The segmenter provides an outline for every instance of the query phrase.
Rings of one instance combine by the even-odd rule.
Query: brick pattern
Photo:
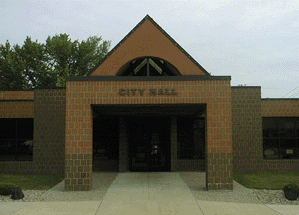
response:
[[[299,99],[262,99],[262,103],[261,101],[262,107],[262,116],[265,117],[299,117]]]
[[[34,93],[34,97],[27,91],[23,94],[18,94],[18,92],[8,93],[8,96],[4,95],[5,98],[10,99],[35,99],[34,102],[0,102],[0,104],[12,103],[10,108],[14,108],[13,104],[21,104],[26,105],[19,109],[12,109],[10,114],[6,114],[4,117],[11,118],[27,118],[25,117],[34,118],[34,132],[33,155],[33,161],[24,161],[0,162],[0,167],[1,173],[16,174],[64,174],[64,152],[65,130],[65,90],[36,90]],[[17,97],[17,95],[23,95],[23,97]],[[1,110],[0,112],[3,118],[3,112]],[[25,97],[26,93],[28,93],[28,97]]]
[[[206,80],[202,81],[141,81],[137,82],[131,81],[97,81],[79,81],[67,82],[66,95],[66,132],[65,153],[69,156],[75,154],[77,155],[82,154],[92,155],[92,115],[91,104],[188,104],[207,104],[207,155],[211,157],[216,153],[232,153],[232,128],[231,115],[232,111],[231,106],[231,92],[230,81],[224,80]],[[73,178],[74,174],[81,173],[85,173],[91,177],[86,179],[91,181],[92,165],[90,161],[90,167],[83,168],[83,172],[79,172],[80,165],[70,168],[67,162],[65,172],[67,181],[66,186],[66,190],[82,190],[83,188],[79,183],[79,178]],[[230,172],[228,182],[221,181],[217,186],[211,185],[217,182],[214,180],[208,180],[207,184],[210,189],[231,189],[230,182],[233,178]],[[175,89],[178,95],[150,95],[150,88],[161,89]],[[207,159],[207,179],[214,178],[214,172],[223,169],[218,169],[212,159]],[[123,88],[126,89],[144,89],[144,95],[135,94],[125,95],[119,95],[119,90]],[[233,168],[231,162],[224,162],[223,167],[229,171]],[[84,188],[91,188],[91,185]],[[222,159],[230,159],[226,157]]]
[[[232,190],[233,188],[233,154],[231,153],[208,153],[207,158],[207,164],[206,162],[207,170],[208,174],[206,174],[206,186],[209,190]],[[209,174],[210,177],[207,176]]]
[[[32,101],[23,101],[26,100],[33,100],[34,98],[34,91],[0,91],[0,118],[33,118],[34,116],[34,102]]]
[[[79,153],[81,154],[66,154],[65,157],[65,161],[66,165],[65,170],[65,179],[66,191],[71,191],[75,190],[79,191],[90,190],[92,187],[92,175],[91,177],[92,171],[92,155],[90,154],[83,154]]]
[[[233,140],[234,162],[234,172],[254,172],[258,168],[259,162],[262,158],[262,129],[261,106],[261,91],[260,87],[232,87],[232,104]]]
[[[34,102],[16,101],[4,101],[0,102],[0,118],[34,118]]]
[[[33,100],[34,98],[34,91],[0,91],[0,100]]]
[[[97,157],[93,157],[92,163],[93,161],[92,169],[93,167],[93,172],[119,172],[119,160],[97,160]]]
[[[204,159],[200,160],[196,159],[191,159],[189,160],[179,160],[177,161],[178,165],[178,171],[205,171],[206,169],[206,161]]]
[[[33,146],[34,161],[37,163],[38,167],[42,173],[60,174],[64,174],[64,153],[65,131],[65,90],[63,89],[61,90],[36,90],[35,93],[34,121],[34,148]]]
[[[0,163],[0,173],[5,174],[38,174],[40,173],[36,162],[32,161],[14,161],[10,162],[2,161]]]
[[[261,172],[299,172],[299,160],[263,160],[263,148],[262,125],[262,117],[290,117],[299,116],[298,106],[299,108],[299,100],[268,99],[260,99],[261,92],[259,87],[232,87],[232,112],[233,130],[234,172],[248,173]]]

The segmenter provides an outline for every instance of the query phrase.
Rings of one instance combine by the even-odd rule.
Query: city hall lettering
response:
[[[153,88],[148,91],[148,93],[151,95],[177,95],[177,91],[176,93],[175,89],[171,89],[171,90],[167,88],[163,89],[155,89]],[[144,95],[145,91],[145,89],[119,89],[119,95],[136,95],[140,95],[140,96]]]

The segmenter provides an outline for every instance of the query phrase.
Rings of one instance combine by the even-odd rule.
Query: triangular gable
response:
[[[206,75],[210,76],[210,74],[202,67],[180,46],[149,16],[147,15],[129,34],[110,51],[107,55],[88,75],[93,76],[115,76],[122,66],[134,59],[148,56],[160,58],[167,61],[177,68],[182,75]]]

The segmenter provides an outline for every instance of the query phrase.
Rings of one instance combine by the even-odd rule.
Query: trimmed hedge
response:
[[[0,195],[11,195],[12,189],[14,189],[18,187],[14,184],[10,183],[0,183]]]
[[[283,188],[284,194],[286,199],[291,200],[297,200],[297,199],[299,196],[299,186],[297,184],[293,183],[287,185]]]

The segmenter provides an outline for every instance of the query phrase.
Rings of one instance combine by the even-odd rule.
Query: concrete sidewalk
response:
[[[48,202],[22,203],[19,202],[15,203],[0,203],[0,215],[44,215],[86,215],[99,215],[101,208],[101,201],[83,201],[81,202]],[[289,205],[290,206],[282,205],[268,205],[246,204],[238,203],[216,202],[198,201],[198,207],[200,208],[200,212],[194,214],[213,215],[265,215],[263,214],[272,215],[298,215],[299,206]],[[122,204],[110,209],[119,212],[115,214],[129,214],[127,215],[136,214],[179,214],[175,209],[160,211],[155,203],[148,201],[146,205],[146,211],[139,207],[135,208],[127,208],[126,205]],[[193,214],[189,209],[180,214],[184,214]],[[113,214],[112,212],[107,214]]]
[[[280,214],[289,215],[299,215],[299,206],[249,204],[228,202],[196,201],[188,188],[178,173],[119,173],[106,194],[103,201],[87,201],[65,202],[36,202],[32,203],[18,202],[0,202],[0,215],[35,215],[46,214],[72,215],[87,214],[94,215],[117,214],[184,214],[192,214],[233,215],[250,214],[254,215],[259,214],[276,215]]]

